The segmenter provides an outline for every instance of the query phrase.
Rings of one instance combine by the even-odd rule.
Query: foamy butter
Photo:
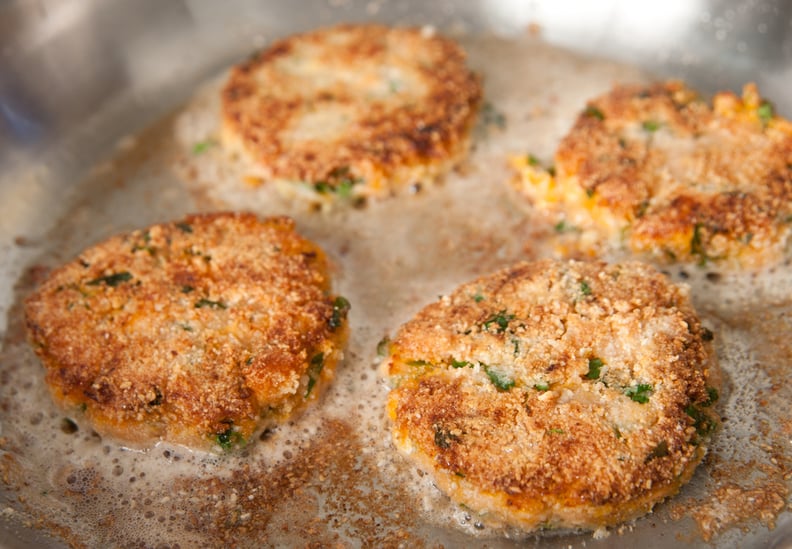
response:
[[[378,373],[377,343],[424,306],[460,284],[518,261],[551,254],[544,227],[509,187],[508,154],[531,153],[549,164],[557,144],[587,100],[611,88],[614,83],[647,80],[637,68],[572,55],[531,38],[466,37],[462,40],[472,66],[484,75],[486,103],[470,159],[436,188],[412,189],[397,197],[356,208],[342,205],[319,212],[301,200],[292,200],[256,178],[254,170],[226,154],[219,145],[219,79],[207,84],[179,114],[137,141],[136,147],[148,147],[150,155],[139,154],[148,172],[131,165],[124,190],[112,189],[97,178],[83,187],[108,193],[89,196],[98,211],[112,193],[126,192],[133,199],[153,188],[142,174],[161,170],[173,185],[187,185],[195,200],[184,209],[246,209],[265,215],[292,215],[301,233],[326,249],[333,264],[335,291],[352,302],[350,342],[332,383],[317,403],[233,454],[205,453],[163,443],[144,449],[129,449],[113,440],[103,440],[77,419],[76,429],[49,400],[41,366],[23,340],[20,306],[11,312],[0,371],[3,469],[21,502],[14,500],[13,508],[23,522],[54,530],[71,542],[92,546],[178,544],[185,546],[216,545],[286,545],[306,542],[396,545],[428,540],[460,544],[474,542],[473,536],[519,537],[519,532],[486,526],[486,518],[450,502],[431,482],[393,449],[384,408],[388,388]],[[711,447],[720,467],[725,461],[769,463],[779,443],[770,432],[764,446],[749,443],[761,419],[780,419],[789,388],[769,392],[791,355],[782,339],[762,338],[759,329],[776,318],[790,334],[787,312],[790,285],[783,267],[763,276],[716,273],[706,268],[671,269],[674,279],[690,284],[692,297],[715,336],[726,379],[722,412],[728,419]],[[709,501],[718,482],[705,465],[675,502],[678,510]],[[678,528],[653,521],[650,533],[639,520],[630,540],[637,541],[664,528],[672,540]],[[67,237],[56,231],[42,261],[52,264]],[[148,214],[166,220],[183,213],[152,202]],[[72,234],[82,234],[92,221],[89,215],[73,216]],[[590,537],[559,536],[546,541],[563,545],[584,544]],[[761,303],[774,305],[760,320],[754,312]],[[174,171],[172,150],[180,150]],[[120,150],[119,166],[129,150]]]

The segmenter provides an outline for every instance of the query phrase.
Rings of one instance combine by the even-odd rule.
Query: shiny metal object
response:
[[[186,100],[197,85],[221,69],[277,37],[331,22],[375,20],[401,24],[432,24],[444,30],[488,31],[505,34],[524,32],[529,25],[537,25],[545,41],[585,53],[639,64],[657,75],[680,77],[707,93],[720,89],[738,89],[746,81],[756,81],[764,95],[774,99],[779,113],[792,117],[792,4],[782,0],[667,0],[663,2],[542,0],[452,1],[267,1],[241,0],[231,3],[196,0],[6,0],[0,3],[0,253],[0,329],[4,330],[13,300],[13,287],[38,252],[33,244],[57,228],[58,221],[85,198],[73,192],[71,184],[85,176],[86,171],[111,153],[120,139],[145,127]],[[792,546],[792,520],[788,511],[781,516],[774,531],[751,534],[742,539],[728,538],[729,543],[782,548]],[[38,532],[0,523],[0,545],[8,547],[61,546]],[[97,222],[125,228],[141,225],[134,213],[146,205],[132,203],[117,207]],[[63,250],[64,258],[77,251],[94,233],[74,234],[72,250]],[[588,546],[612,546],[619,538],[597,542],[587,537]],[[12,496],[0,493],[0,507]],[[460,536],[445,541],[461,544]]]

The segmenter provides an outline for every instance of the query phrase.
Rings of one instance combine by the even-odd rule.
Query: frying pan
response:
[[[254,50],[288,34],[338,22],[377,21],[403,25],[431,25],[453,36],[538,34],[540,41],[587,56],[632,64],[654,77],[679,77],[706,94],[723,89],[739,90],[743,83],[754,80],[783,116],[792,117],[792,3],[779,0],[668,0],[664,2],[540,0],[453,1],[238,1],[223,3],[204,0],[6,0],[0,3],[0,302],[0,327],[4,334],[0,368],[0,459],[12,454],[24,476],[0,484],[0,545],[7,547],[59,547],[67,543],[156,545],[149,537],[113,538],[112,526],[73,526],[96,518],[96,513],[64,521],[52,519],[87,509],[59,495],[49,494],[40,486],[60,482],[54,472],[80,452],[135,453],[86,435],[74,443],[71,455],[33,456],[34,444],[12,427],[12,414],[38,409],[34,421],[61,425],[62,418],[47,400],[19,403],[32,394],[46,395],[39,379],[14,387],[14,366],[25,361],[19,302],[35,282],[39,266],[51,267],[74,256],[81,248],[117,232],[172,218],[177,213],[218,207],[218,203],[176,183],[174,172],[151,168],[152,150],[163,143],[162,124],[205,83]],[[678,546],[791,547],[792,543],[789,470],[792,440],[775,456],[787,473],[781,488],[784,510],[773,513],[772,528],[754,516],[727,526],[706,542],[693,519],[675,517],[671,503],[663,504],[656,513],[600,540],[588,534],[561,533],[516,540],[477,534],[408,512],[407,507],[430,506],[443,498],[435,493],[427,502],[411,491],[393,497],[402,503],[388,503],[383,491],[395,489],[386,479],[399,459],[382,465],[378,482],[335,491],[332,473],[316,493],[336,500],[334,510],[345,509],[346,517],[330,517],[329,504],[316,503],[294,511],[294,522],[322,520],[322,527],[282,530],[268,541],[273,544],[337,543],[359,546],[400,544],[507,547],[514,544],[557,547]],[[777,341],[767,355],[727,343],[721,344],[734,399],[744,399],[726,410],[746,413],[746,418],[728,418],[718,452],[679,497],[689,502],[705,496],[725,456],[751,458],[755,423],[790,439],[789,391],[782,383],[791,353]],[[371,320],[381,330],[358,329],[334,398],[341,403],[357,398],[352,388],[344,397],[345,376],[377,376],[370,366],[374,342],[449,285],[431,278],[414,283],[397,312]],[[739,332],[758,346],[769,326],[788,334],[789,325],[748,314],[754,325],[732,321],[735,309],[705,307],[704,318],[728,335]],[[344,262],[344,245],[328,240],[331,256],[338,262],[341,290],[354,287],[363,260]],[[320,222],[306,215],[301,222],[309,236],[321,241],[329,222],[354,223],[356,214],[339,213]],[[158,542],[220,544],[217,537],[202,538],[200,520],[186,537],[169,538],[165,528]],[[760,378],[759,384],[779,386],[769,399],[740,396],[742,383]],[[145,513],[145,504],[133,509],[121,500],[105,514],[119,521]],[[433,225],[428,222],[404,231],[418,247]],[[784,297],[774,296],[767,308],[786,320]],[[32,485],[40,492],[34,510],[24,500]],[[226,463],[216,459],[203,462],[202,467],[221,472]],[[761,378],[746,371],[754,361],[766,365]],[[168,453],[156,470],[175,468],[172,452]],[[368,529],[348,526],[368,519],[381,522]],[[352,315],[353,322],[365,323],[365,307]],[[383,284],[390,291],[400,287],[396,280]],[[457,282],[481,272],[459,273]],[[275,515],[289,512],[273,502]],[[367,508],[366,497],[383,509]],[[329,459],[354,458],[338,452]],[[422,273],[439,266],[427,262]],[[376,530],[394,534],[376,538]],[[360,495],[371,488],[377,495]]]

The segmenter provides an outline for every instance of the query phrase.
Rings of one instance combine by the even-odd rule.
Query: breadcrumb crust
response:
[[[772,104],[762,98],[754,84],[746,84],[741,98],[730,92],[716,93],[711,105],[678,80],[648,85],[624,85],[590,101],[559,145],[555,157],[554,178],[527,157],[517,157],[511,162],[520,174],[513,184],[539,207],[583,232],[580,239],[583,249],[605,242],[661,261],[702,263],[717,261],[751,269],[780,261],[787,251],[792,221],[792,124],[775,113]]]
[[[716,398],[717,364],[710,342],[713,335],[700,324],[684,288],[674,286],[653,268],[639,263],[561,262],[546,260],[521,264],[466,284],[422,310],[401,328],[382,367],[394,386],[387,404],[396,448],[433,474],[439,486],[454,500],[484,515],[485,519],[530,530],[542,528],[574,528],[595,529],[623,522],[648,512],[658,501],[679,491],[705,454],[707,440],[718,419],[710,406]]]
[[[465,66],[465,54],[456,43],[426,29],[390,27],[374,24],[333,26],[281,39],[232,70],[222,94],[225,145],[253,159],[262,171],[263,179],[305,185],[321,194],[384,195],[415,182],[431,183],[461,160],[469,148],[469,137],[481,99],[481,80]]]
[[[314,244],[296,234],[293,221],[287,218],[260,219],[249,213],[192,214],[180,221],[156,225],[113,237],[82,252],[77,259],[57,269],[24,303],[29,339],[47,371],[46,378],[54,400],[78,418],[83,412],[97,432],[139,445],[165,440],[200,448],[229,447],[245,444],[268,423],[283,419],[315,398],[332,375],[346,337],[346,303],[332,296],[325,254]]]

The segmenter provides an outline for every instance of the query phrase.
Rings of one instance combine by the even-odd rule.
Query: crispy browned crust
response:
[[[623,242],[630,250],[670,261],[701,262],[726,259],[750,267],[777,261],[783,256],[789,236],[792,211],[792,124],[772,113],[772,105],[762,99],[753,83],[745,86],[742,99],[727,91],[716,95],[711,106],[677,80],[645,86],[620,86],[590,102],[566,137],[560,142],[555,159],[558,186],[565,189],[558,202],[559,210],[569,212],[576,222],[592,225],[611,242]]]
[[[684,290],[675,286],[654,269],[640,263],[560,262],[546,260],[521,264],[467,284],[423,310],[401,328],[382,367],[395,385],[387,402],[396,446],[434,474],[439,486],[454,499],[493,520],[524,528],[568,527],[594,529],[619,523],[648,512],[656,502],[676,492],[703,457],[708,436],[718,417],[709,406],[715,399],[716,360],[710,344],[711,333],[701,326]]]
[[[393,28],[374,24],[337,26],[292,36],[276,42],[247,61],[233,68],[222,94],[225,142],[233,148],[241,148],[265,170],[265,178],[318,185],[319,192],[329,192],[346,182],[354,183],[355,193],[379,194],[422,179],[432,180],[458,161],[468,148],[468,138],[481,98],[480,79],[465,66],[465,53],[452,40],[414,28]]]
[[[261,219],[245,212],[190,215],[181,221],[156,225],[113,237],[82,252],[77,259],[56,270],[24,304],[29,338],[47,371],[46,380],[56,401],[75,415],[82,411],[98,432],[143,445],[161,439],[197,447],[232,447],[246,442],[267,422],[284,418],[307,402],[315,399],[323,383],[331,378],[346,337],[345,304],[331,296],[326,257],[316,245],[298,235],[290,218]]]

